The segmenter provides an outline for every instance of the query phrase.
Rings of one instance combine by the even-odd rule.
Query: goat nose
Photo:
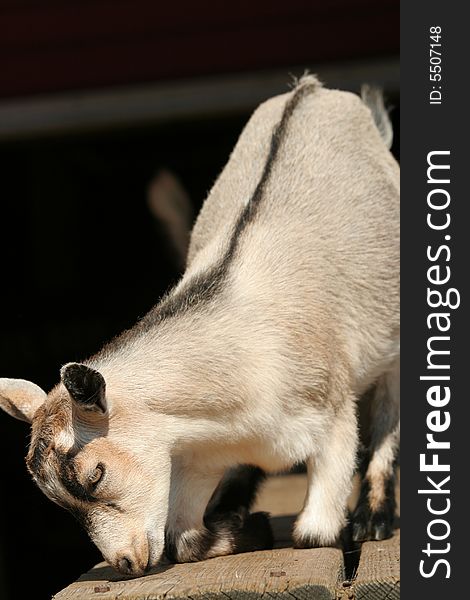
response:
[[[134,568],[134,564],[131,559],[127,556],[122,556],[117,562],[117,566],[119,571],[126,574],[132,574]]]

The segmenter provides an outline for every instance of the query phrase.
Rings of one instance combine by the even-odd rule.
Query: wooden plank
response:
[[[265,511],[274,516],[298,514],[302,508],[307,490],[307,477],[305,473],[300,474],[292,474],[281,476],[271,476],[267,478],[260,491],[256,500],[253,511]]]
[[[217,558],[196,563],[164,565],[145,577],[130,579],[123,578],[103,562],[55,596],[55,600],[109,600],[117,598],[121,600],[158,600],[162,599],[219,600],[249,600],[275,598],[281,600],[305,600],[313,598],[317,600],[333,600],[336,596],[336,590],[343,578],[343,558],[340,550],[329,548],[306,550],[294,550],[289,548],[269,551],[249,553]]]
[[[270,476],[262,486],[253,509],[253,511],[263,511],[268,512],[273,516],[296,515],[301,511],[307,491],[307,476],[305,472],[298,474],[291,474],[280,476]],[[349,511],[353,511],[357,503],[359,497],[360,487],[360,482],[357,474],[353,480],[353,487],[348,502]]]
[[[118,597],[122,600],[184,599],[197,600],[254,600],[258,598],[286,600],[306,600],[310,598],[321,600],[333,600],[336,596],[336,590],[344,578],[343,556],[341,550],[328,548],[308,550],[293,550],[291,534],[296,512],[301,508],[306,490],[306,474],[295,474],[268,478],[256,503],[255,510],[265,510],[276,516],[271,519],[275,540],[275,550],[250,553],[217,558],[197,563],[173,565],[163,565],[144,577],[133,579],[122,577],[105,563],[100,564],[55,596],[55,600],[110,600]]]
[[[400,590],[399,565],[399,529],[392,539],[379,542],[368,542],[363,544],[356,576],[352,582],[345,582],[343,554],[339,549],[326,548],[306,550],[295,550],[291,548],[292,543],[291,534],[295,516],[302,504],[306,487],[305,473],[268,478],[256,503],[255,510],[266,510],[277,516],[271,518],[275,541],[275,550],[221,557],[197,563],[162,565],[144,577],[132,579],[121,576],[104,562],[98,565],[55,596],[55,600],[109,600],[117,598],[121,600],[255,600],[259,598],[286,600],[333,600],[337,597],[346,597],[358,600],[399,600]],[[357,488],[351,499],[352,505],[357,494]]]
[[[352,586],[355,600],[399,600],[400,596],[400,530],[396,530],[392,538],[379,542],[367,542],[363,544],[357,573]]]

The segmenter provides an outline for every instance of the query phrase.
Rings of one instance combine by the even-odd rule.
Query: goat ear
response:
[[[32,382],[20,379],[0,378],[0,407],[11,416],[20,420],[31,423],[36,410],[41,406],[47,397],[46,392]]]
[[[77,363],[69,363],[61,368],[61,381],[69,393],[73,401],[82,408],[99,411],[104,414],[107,409],[105,394],[106,386],[103,376],[96,370],[83,364]]]

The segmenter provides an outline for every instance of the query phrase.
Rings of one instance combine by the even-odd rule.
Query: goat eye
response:
[[[92,473],[89,477],[89,483],[94,490],[102,479],[104,474],[104,467],[102,464],[98,464]]]

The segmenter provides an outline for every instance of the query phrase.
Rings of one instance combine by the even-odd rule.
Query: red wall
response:
[[[0,0],[0,97],[14,96],[154,81],[166,79],[306,64],[318,61],[396,54],[399,49],[399,4],[397,0],[238,0],[232,4],[219,0],[182,0],[171,2],[151,0]]]

